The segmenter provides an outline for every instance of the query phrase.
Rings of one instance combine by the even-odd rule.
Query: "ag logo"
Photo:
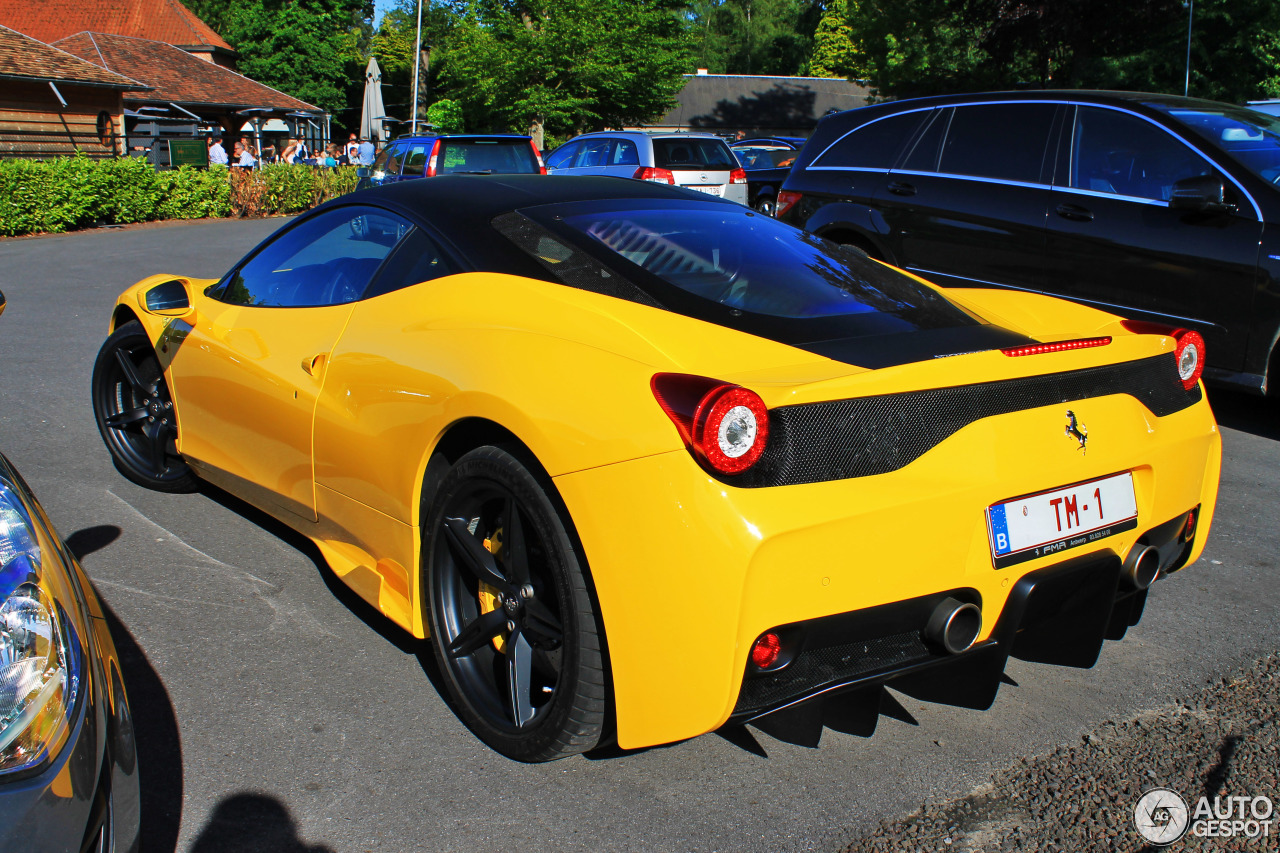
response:
[[[1134,823],[1137,830],[1145,839],[1153,844],[1163,846],[1171,844],[1181,838],[1187,831],[1190,817],[1188,807],[1180,795],[1168,789],[1157,788],[1148,791],[1139,799],[1134,809]]]
[[[1087,427],[1078,423],[1076,414],[1071,410],[1066,411],[1067,424],[1064,430],[1065,435],[1076,439],[1082,452],[1086,452],[1086,445],[1088,437],[1088,432]]]

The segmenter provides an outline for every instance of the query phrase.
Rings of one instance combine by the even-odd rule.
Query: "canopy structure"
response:
[[[387,139],[383,120],[385,114],[381,86],[381,72],[375,57],[371,57],[366,69],[365,76],[366,80],[361,117],[360,138],[383,142]]]

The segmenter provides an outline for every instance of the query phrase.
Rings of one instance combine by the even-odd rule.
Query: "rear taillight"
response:
[[[759,396],[749,389],[701,376],[663,373],[655,375],[651,381],[651,389],[657,401],[677,428],[684,442],[704,464],[720,474],[738,474],[747,470],[759,460],[768,441],[768,410]]]
[[[1187,390],[1194,388],[1199,381],[1203,372],[1206,352],[1205,342],[1201,334],[1193,330],[1169,327],[1160,324],[1143,321],[1125,320],[1120,324],[1129,331],[1138,334],[1156,334],[1172,337],[1175,342],[1175,356],[1180,380]]]
[[[741,168],[731,170],[729,184],[745,184],[748,182],[745,170]]]
[[[434,143],[429,158],[426,173],[426,177],[432,177],[437,175],[438,157],[441,146],[441,142],[438,138]]]
[[[776,199],[776,207],[775,216],[780,218],[802,199],[802,193],[784,190],[779,190]]]
[[[1013,357],[1053,353],[1109,345],[1112,341],[1111,336],[1103,337],[1077,339],[1055,342],[1034,344],[1002,349],[1001,352],[1007,356]]]
[[[530,145],[539,169],[539,174],[545,175],[549,174],[537,146],[530,139]]]
[[[660,168],[648,167],[639,167],[633,175],[633,179],[674,185],[675,181],[674,174],[669,170]]]

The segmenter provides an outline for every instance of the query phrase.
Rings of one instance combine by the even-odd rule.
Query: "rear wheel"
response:
[[[131,321],[120,326],[106,341],[97,356],[92,377],[92,391],[95,419],[116,467],[125,477],[142,486],[163,492],[187,492],[196,489],[197,478],[176,450],[177,421],[166,382],[149,340],[141,324]]]
[[[775,216],[776,204],[775,196],[762,194],[758,196],[755,205],[755,209],[762,214],[771,217]]]
[[[535,477],[511,454],[497,447],[481,447],[462,456],[443,478],[428,516],[424,546],[428,619],[436,657],[461,718],[490,747],[513,759],[531,762],[552,760],[592,749],[601,739],[606,713],[603,660],[595,613],[583,572],[560,516]]]

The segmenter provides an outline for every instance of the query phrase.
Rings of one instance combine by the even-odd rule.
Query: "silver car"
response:
[[[548,174],[565,175],[604,175],[631,178],[681,186],[747,205],[748,193],[746,173],[724,140],[712,134],[700,133],[651,133],[635,131],[609,131],[580,135],[561,145],[546,159]]]

